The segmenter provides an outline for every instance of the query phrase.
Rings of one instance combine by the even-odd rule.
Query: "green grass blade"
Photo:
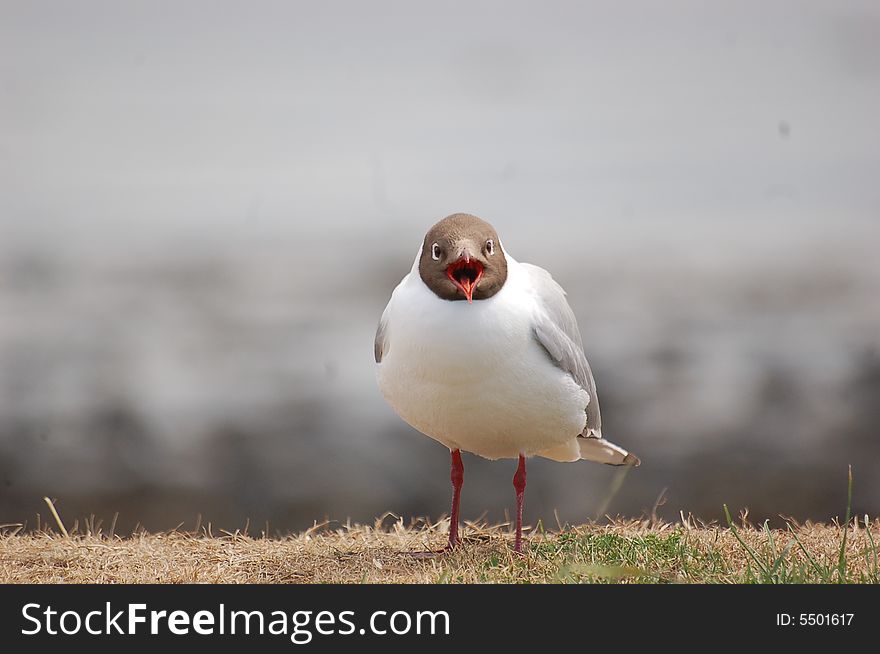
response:
[[[873,556],[873,573],[871,576],[873,583],[880,583],[880,576],[878,576],[878,550],[871,531],[871,525],[867,513],[865,516],[865,526],[867,535],[870,542],[870,549]]]
[[[790,522],[787,527],[801,550],[804,554],[817,573],[824,582],[828,582],[829,578],[826,570],[821,567],[803,544],[797,534],[792,528]]]
[[[769,520],[765,520],[763,524],[763,530],[768,539],[770,544],[773,558],[777,556],[777,549],[775,540],[773,536],[772,531],[769,526]]]
[[[737,540],[754,561],[759,568],[763,573],[765,577],[769,577],[769,572],[764,563],[760,561],[755,551],[743,540],[733,522],[727,506],[725,503],[723,507],[728,526]]]
[[[851,464],[848,468],[848,486],[846,516],[840,549],[838,564],[838,582],[842,584],[846,583],[846,552],[847,534],[851,518],[852,496],[852,487],[853,481]]]
[[[795,541],[793,540],[788,542],[780,554],[776,559],[769,573],[775,578],[779,570],[781,565],[788,557],[791,550],[795,543]]]

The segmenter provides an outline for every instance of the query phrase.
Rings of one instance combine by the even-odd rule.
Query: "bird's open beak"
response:
[[[465,296],[469,303],[473,302],[473,293],[483,274],[484,268],[483,264],[471,255],[469,251],[465,249],[457,260],[448,266],[446,270],[447,277],[452,281]]]

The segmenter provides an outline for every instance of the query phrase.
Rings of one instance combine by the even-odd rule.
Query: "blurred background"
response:
[[[107,523],[118,513],[117,531],[214,523],[215,528],[292,531],[326,519],[368,521],[384,513],[436,518],[449,509],[448,451],[398,420],[376,390],[372,349],[375,327],[393,287],[409,269],[425,229],[446,214],[466,210],[494,223],[513,257],[547,267],[568,291],[596,375],[607,437],[639,454],[644,465],[621,478],[613,467],[532,461],[525,520],[549,523],[647,513],[720,519],[722,503],[757,517],[827,520],[846,511],[846,465],[853,464],[856,512],[880,513],[880,6],[875,2],[275,2],[53,2],[0,0],[0,523],[34,523],[48,494],[68,523],[93,514]],[[468,454],[462,510],[466,519],[502,520],[513,505],[513,461],[488,462]]]

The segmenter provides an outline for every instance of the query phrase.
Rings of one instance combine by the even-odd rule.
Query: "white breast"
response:
[[[387,348],[377,371],[378,384],[386,399],[409,425],[451,448],[459,448],[491,459],[516,457],[521,453],[568,461],[580,458],[576,438],[585,427],[588,396],[567,373],[555,366],[533,336],[533,317],[536,306],[526,272],[508,255],[508,278],[501,291],[491,298],[472,302],[441,300],[426,287],[415,269],[396,288],[386,311]]]

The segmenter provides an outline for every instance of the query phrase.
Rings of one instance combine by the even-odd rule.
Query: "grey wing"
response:
[[[536,339],[547,353],[554,364],[571,375],[578,385],[588,393],[589,399],[586,409],[587,419],[583,435],[601,438],[601,417],[593,374],[585,355],[575,316],[565,297],[565,292],[546,270],[530,264],[520,264],[526,269],[535,291],[539,306],[535,319],[534,330]]]
[[[400,287],[403,286],[410,276],[406,275],[401,281],[392,293],[390,298],[383,312],[377,327],[374,343],[374,357],[376,364],[380,363],[388,352],[390,347],[389,326],[392,305]]]
[[[376,363],[381,363],[384,354],[388,349],[387,317],[388,311],[387,306],[380,320],[377,329],[374,342],[374,358]]]

